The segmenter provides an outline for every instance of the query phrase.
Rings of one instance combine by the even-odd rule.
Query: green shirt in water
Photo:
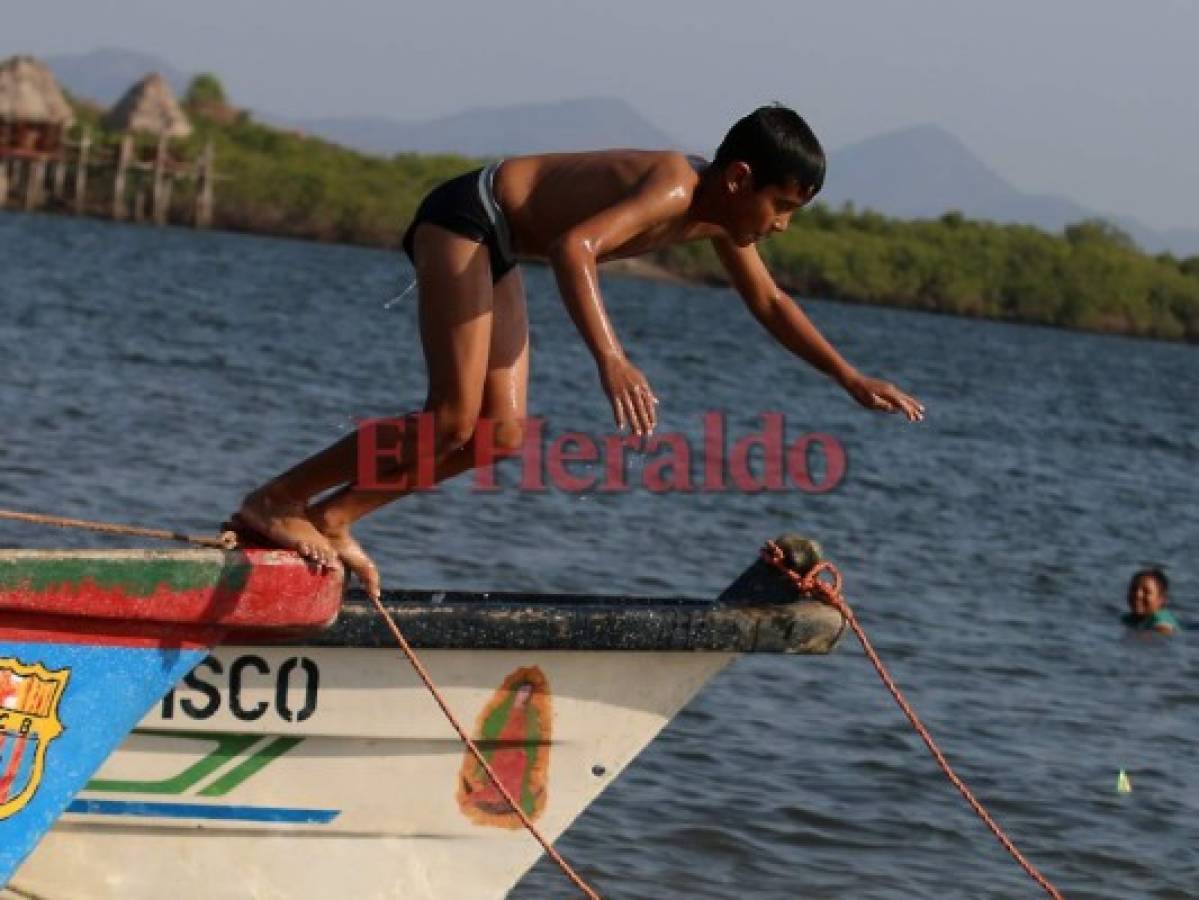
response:
[[[1168,609],[1161,609],[1146,616],[1137,616],[1130,613],[1123,616],[1122,620],[1126,626],[1138,630],[1180,631],[1181,627],[1179,620]]]

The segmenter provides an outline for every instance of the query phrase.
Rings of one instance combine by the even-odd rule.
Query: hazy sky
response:
[[[598,95],[623,97],[670,134],[696,149],[711,150],[733,119],[764,101],[779,100],[800,109],[829,148],[905,125],[934,121],[955,134],[1000,174],[1025,191],[1063,194],[1101,211],[1135,215],[1150,225],[1199,227],[1199,0],[941,0],[860,2],[612,0],[590,4],[548,0],[385,2],[381,0],[107,0],[42,0],[6,4],[0,52],[47,54],[116,46],[158,54],[183,71],[213,70],[236,104],[288,116],[371,114],[400,118],[430,117],[476,106]]]

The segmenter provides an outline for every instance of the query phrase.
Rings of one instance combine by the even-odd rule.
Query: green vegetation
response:
[[[227,102],[223,86],[217,77],[210,73],[201,73],[191,80],[184,99],[186,105],[194,107],[210,104],[223,104]]]
[[[226,126],[198,116],[196,134],[190,139],[197,153],[210,136],[214,141],[217,169],[222,178],[216,190],[215,223],[217,227],[321,240],[394,247],[422,197],[434,185],[473,166],[473,161],[459,157],[403,155],[388,159],[357,153],[324,141],[258,124],[243,114]]]
[[[797,294],[1008,320],[1199,342],[1199,257],[1150,256],[1138,250],[1128,236],[1104,221],[1075,223],[1058,236],[1031,227],[972,221],[953,211],[935,220],[902,221],[848,207],[836,212],[818,205],[795,216],[790,230],[762,244],[762,254],[781,286]],[[200,96],[188,108],[197,129],[181,152],[197,158],[208,138],[214,141],[218,173],[215,225],[220,228],[394,248],[422,196],[434,185],[477,164],[476,160],[453,156],[398,155],[389,159],[360,154],[311,137],[261,125],[215,98],[224,94],[217,79],[201,75],[189,91]],[[696,243],[659,252],[653,261],[681,276],[712,282],[723,282],[723,271],[707,243]],[[187,204],[189,190],[180,184],[175,202]]]
[[[1179,261],[1167,254],[1155,257],[1138,251],[1129,237],[1105,221],[1092,220],[1073,224],[1059,237],[1029,226],[972,221],[953,211],[935,220],[902,221],[847,208],[836,213],[818,205],[795,216],[790,230],[762,245],[763,256],[781,286],[798,294],[974,316],[1173,339],[1199,340],[1199,256]],[[661,264],[688,277],[721,280],[720,265],[706,246],[677,247],[659,256]]]

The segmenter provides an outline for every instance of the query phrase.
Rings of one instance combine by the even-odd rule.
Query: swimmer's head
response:
[[[1151,615],[1165,606],[1168,592],[1168,580],[1164,572],[1157,568],[1146,568],[1135,573],[1128,586],[1127,601],[1130,612],[1135,616],[1142,617]]]
[[[811,200],[823,185],[826,167],[825,152],[807,123],[795,111],[780,105],[760,107],[734,124],[722,142],[708,171],[710,177],[719,178],[726,206],[721,222],[738,245],[746,246],[788,226],[793,213]]]

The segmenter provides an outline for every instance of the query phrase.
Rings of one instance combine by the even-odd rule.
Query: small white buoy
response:
[[[1117,778],[1116,787],[1117,793],[1124,794],[1130,793],[1132,789],[1130,779],[1124,770],[1120,768]]]

